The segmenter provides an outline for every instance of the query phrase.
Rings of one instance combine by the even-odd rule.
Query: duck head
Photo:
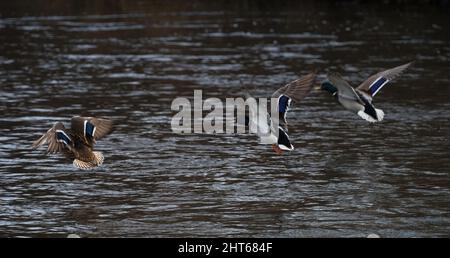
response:
[[[327,81],[326,81],[321,84],[321,89],[328,92],[334,96],[335,96],[337,92],[337,89],[331,82]]]

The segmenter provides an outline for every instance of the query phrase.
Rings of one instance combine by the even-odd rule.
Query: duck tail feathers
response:
[[[100,152],[96,151],[92,152],[94,153],[95,159],[97,166],[98,166],[102,165],[104,160],[104,155]]]
[[[100,152],[95,151],[93,152],[94,156],[94,160],[91,162],[87,162],[76,159],[73,161],[73,165],[77,168],[81,169],[86,170],[92,169],[103,164],[104,158],[103,154]]]
[[[89,170],[95,168],[97,165],[93,163],[89,162],[86,162],[76,159],[73,162],[74,167],[75,167],[79,169],[85,170]]]
[[[377,120],[376,120],[372,117],[366,113],[365,114],[364,110],[361,110],[357,112],[358,115],[365,120],[372,123],[377,122]]]
[[[379,109],[375,109],[377,115],[378,121],[382,121],[385,115],[386,114],[382,111],[384,110]]]

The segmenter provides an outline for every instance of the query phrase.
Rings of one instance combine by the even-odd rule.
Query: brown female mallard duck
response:
[[[112,129],[112,121],[107,119],[90,117],[82,117],[76,116],[71,119],[71,128],[65,128],[64,125],[60,122],[55,123],[53,127],[48,130],[43,136],[33,143],[32,148],[37,148],[43,144],[48,143],[47,153],[56,153],[61,152],[73,160],[73,165],[78,168],[83,169],[90,169],[99,166],[103,163],[104,157],[102,153],[97,151],[93,151],[93,145],[97,142],[95,141],[110,133]]]

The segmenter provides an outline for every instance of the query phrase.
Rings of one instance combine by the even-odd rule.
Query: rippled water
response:
[[[104,14],[77,12],[65,15],[40,16],[23,13],[0,19],[0,236],[64,237],[71,232],[86,237],[169,237],[204,236],[275,237],[362,237],[374,232],[384,237],[450,237],[450,150],[448,140],[450,136],[450,75],[449,15],[448,11],[432,8],[405,10],[400,7],[374,9],[356,5],[347,6],[309,5],[305,8],[280,7],[274,10],[261,10],[254,6],[228,10],[195,8],[181,11],[160,10],[151,5]],[[173,134],[170,127],[172,99],[182,96],[192,98],[194,89],[203,89],[204,97],[236,97],[248,83],[256,95],[265,97],[284,84],[316,68],[323,74],[330,71],[341,72],[355,85],[377,71],[416,59],[415,65],[377,95],[375,105],[386,112],[385,121],[377,124],[369,124],[341,108],[326,93],[315,90],[289,113],[290,133],[297,150],[276,156],[268,146],[258,145],[256,137],[228,135]],[[117,122],[114,133],[98,142],[97,149],[105,153],[105,165],[93,171],[78,171],[61,156],[45,156],[43,149],[32,151],[29,145],[57,121],[69,122],[72,115],[89,115],[109,117]]]

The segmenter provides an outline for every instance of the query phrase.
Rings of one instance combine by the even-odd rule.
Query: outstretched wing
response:
[[[295,102],[299,102],[305,97],[306,97],[313,87],[316,76],[316,73],[310,73],[308,74],[303,76],[296,80],[295,80],[280,88],[272,94],[272,98],[278,98],[282,95],[284,95],[288,97],[294,101]]]
[[[360,85],[357,88],[357,89],[365,92],[371,95],[372,97],[376,95],[381,88],[389,82],[398,76],[413,63],[411,62],[406,64],[399,66],[383,71],[371,76],[365,81]]]
[[[48,144],[47,153],[55,153],[62,152],[66,146],[70,149],[73,143],[71,138],[67,131],[62,123],[58,122],[36,141],[32,144],[32,148],[35,149],[47,143]]]
[[[88,143],[93,144],[97,140],[105,136],[111,132],[113,127],[113,122],[110,120],[101,118],[89,117],[82,117],[76,116],[71,119],[71,131],[80,136],[85,138]]]
[[[292,101],[296,103],[300,102],[304,98],[306,97],[313,87],[316,77],[316,73],[310,73],[304,76],[303,76],[296,80],[291,82],[284,86],[280,88],[272,94],[272,98],[277,98],[278,104],[278,109],[279,115],[282,119],[281,121],[283,128],[287,129],[286,115]]]
[[[327,75],[328,79],[338,90],[338,94],[339,98],[355,101],[357,101],[363,105],[364,105],[364,102],[363,102],[355,91],[353,87],[337,73],[332,73]]]

